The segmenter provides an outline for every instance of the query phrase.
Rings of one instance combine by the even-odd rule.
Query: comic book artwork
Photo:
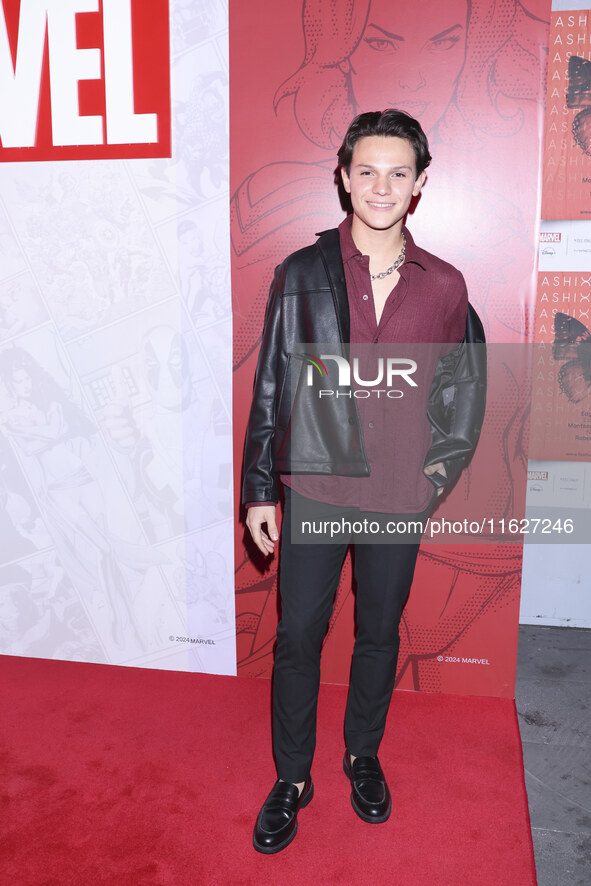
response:
[[[577,56],[571,56],[568,65],[568,76],[569,84],[566,96],[566,104],[568,108],[581,109],[572,121],[572,132],[576,143],[585,154],[591,154],[591,117],[590,113],[591,107],[591,62]]]
[[[23,148],[17,162],[0,162],[0,649],[1,653],[227,674],[235,674],[234,599],[231,539],[232,513],[231,374],[227,359],[231,346],[229,281],[227,5],[221,0],[151,0],[145,3],[109,3],[112,16],[128,11],[146,23],[132,45],[139,68],[158,79],[174,121],[174,152],[100,146],[97,160],[89,145],[41,158]],[[106,3],[95,13],[69,16],[80,43],[100,58],[103,37],[93,43]],[[7,14],[9,38],[16,52],[20,6],[16,0],[0,4],[0,32],[4,27],[2,6]],[[83,77],[80,96],[82,120],[92,98]],[[27,81],[27,52],[19,55],[20,83]],[[48,79],[42,89],[41,114],[51,96]],[[29,4],[41,17],[41,36],[45,27],[44,4]],[[63,4],[55,4],[51,30]]]
[[[532,390],[532,416],[530,432],[530,457],[541,460],[589,462],[591,455],[591,333],[589,329],[589,302],[591,295],[591,275],[563,272],[551,274],[540,273],[536,335],[534,384]]]
[[[510,0],[455,0],[444,4],[429,0],[419,10],[408,0],[393,5],[385,0],[297,0],[278,9],[255,0],[246,8],[230,7],[231,90],[231,221],[234,312],[234,418],[236,486],[239,490],[242,446],[266,301],[274,267],[289,253],[314,241],[315,233],[337,225],[343,218],[334,182],[337,149],[355,113],[397,106],[419,119],[428,134],[434,158],[423,193],[408,224],[418,244],[460,267],[491,342],[522,342],[532,335],[528,319],[535,295],[534,265],[537,159],[541,141],[540,122],[546,71],[549,3],[533,0],[525,4]],[[398,685],[404,688],[512,696],[522,551],[519,546],[460,545],[423,548],[402,626]],[[477,455],[444,506],[457,513],[483,475],[496,478],[494,494],[508,510],[524,498],[525,483],[524,427],[528,416],[527,394],[505,366],[493,381],[488,420],[500,441],[496,448]],[[266,677],[271,671],[277,605],[275,596],[277,557],[268,564],[257,558],[240,525],[236,541],[237,632],[239,673]],[[323,680],[347,683],[353,632],[353,599],[350,566],[347,561],[338,590],[323,657]]]
[[[585,219],[591,212],[591,63],[586,57],[591,37],[591,10],[552,12],[549,42],[550,55],[546,101],[542,201],[542,219]]]
[[[554,359],[562,363],[558,375],[558,382],[561,392],[573,403],[578,403],[590,394],[591,386],[591,333],[585,325],[574,317],[561,313],[556,313],[554,323],[555,337],[553,349]]]

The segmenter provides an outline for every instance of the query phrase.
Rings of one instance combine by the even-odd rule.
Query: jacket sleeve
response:
[[[478,442],[484,417],[486,401],[487,368],[485,338],[482,324],[474,308],[469,304],[466,323],[466,333],[462,342],[439,360],[430,392],[427,412],[432,432],[432,444],[425,458],[424,468],[442,461],[446,470],[447,478],[438,472],[429,478],[437,488],[452,484],[471,456]]]
[[[277,379],[282,377],[280,365],[281,360],[282,266],[278,266],[275,272],[266,309],[263,333],[255,377],[252,401],[246,433],[243,462],[242,502],[278,502],[277,477],[273,470],[272,448],[274,432],[277,397]]]

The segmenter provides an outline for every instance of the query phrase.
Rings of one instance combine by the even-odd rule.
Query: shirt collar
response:
[[[353,215],[349,214],[339,225],[340,243],[343,262],[347,262],[361,254],[354,242],[351,232]],[[424,257],[424,251],[417,247],[407,227],[404,225],[403,230],[406,240],[406,251],[404,265],[411,262],[418,265],[424,270],[426,267]]]

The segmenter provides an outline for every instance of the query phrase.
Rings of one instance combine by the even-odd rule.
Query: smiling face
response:
[[[430,130],[445,111],[452,97],[465,57],[468,5],[465,0],[432,0],[421,6],[419,15],[415,0],[399,0],[395,5],[389,0],[372,0],[364,34],[350,59],[352,88],[358,113],[381,107],[400,108],[419,120],[425,131]]]
[[[415,155],[411,143],[405,139],[391,136],[365,136],[355,144],[349,174],[345,169],[341,170],[344,188],[350,195],[354,213],[353,234],[365,228],[374,231],[388,231],[396,227],[400,228],[413,196],[417,196],[425,180],[424,172],[417,177]]]

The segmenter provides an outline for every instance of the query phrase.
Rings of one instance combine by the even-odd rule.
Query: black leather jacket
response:
[[[338,230],[334,229],[321,235],[315,244],[292,254],[276,270],[267,306],[244,450],[242,502],[278,502],[277,474],[282,472],[366,476],[370,473],[355,399],[339,398],[322,400],[322,411],[309,408],[298,424],[297,446],[292,448],[290,423],[295,395],[290,364],[295,360],[302,364],[302,354],[296,352],[295,343],[330,343],[346,357],[350,335],[349,307]],[[485,410],[486,372],[485,338],[481,322],[473,308],[469,307],[464,341],[439,360],[430,393],[427,413],[432,432],[432,444],[425,458],[424,467],[443,461],[448,476],[437,473],[429,477],[436,487],[448,485],[455,479],[472,453],[478,440]]]

